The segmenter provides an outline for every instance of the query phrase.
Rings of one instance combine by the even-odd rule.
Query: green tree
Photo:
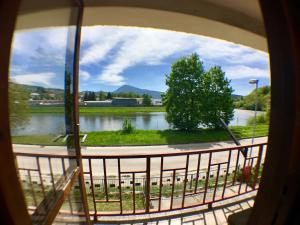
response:
[[[232,96],[233,90],[230,85],[230,81],[225,77],[225,73],[221,69],[221,67],[215,66],[206,72],[202,74],[201,89],[200,91],[201,93],[199,100],[201,101],[200,107],[201,119],[201,124],[206,125],[204,126],[212,127],[216,128],[221,126],[220,122],[220,118],[224,120],[228,124],[232,119],[234,115],[233,110],[234,112],[234,106]]]
[[[12,129],[14,129],[22,127],[29,121],[30,117],[29,106],[28,101],[30,98],[30,94],[22,85],[10,82],[9,85],[9,102],[10,118],[10,122]]]
[[[151,97],[147,94],[143,94],[142,98],[143,96],[142,104],[145,106],[151,106],[152,104]]]
[[[106,99],[106,96],[104,92],[102,91],[100,91],[98,97],[100,102],[101,101],[102,101]]]
[[[198,54],[193,54],[189,57],[185,57],[181,58],[174,63],[172,65],[170,74],[168,74],[166,80],[166,84],[168,88],[165,94],[163,94],[163,103],[166,107],[166,113],[167,111],[166,119],[172,126],[181,130],[193,130],[198,128],[200,121],[200,102],[199,100],[201,92],[201,78],[204,72],[203,64],[200,60]]]
[[[90,95],[89,100],[91,101],[95,101],[96,100],[96,96],[95,92],[90,92]]]
[[[112,97],[113,97],[111,92],[108,92],[106,98],[107,99],[112,99]]]
[[[220,67],[212,67],[209,71],[205,72],[203,65],[197,54],[192,54],[191,56],[181,58],[173,64],[169,75],[167,75],[166,84],[168,88],[166,92],[163,96],[163,102],[166,107],[167,116],[166,117],[167,121],[176,128],[182,130],[195,130],[201,125],[217,128],[220,126],[220,117],[227,123],[233,118],[233,101],[231,95],[233,91],[230,85],[230,81],[225,78],[225,74]]]
[[[254,110],[256,102],[257,102],[257,110],[260,111],[270,111],[270,96],[271,92],[270,90],[270,86],[264,86],[257,89],[258,90],[253,90],[250,94],[246,96],[242,99],[234,103],[236,108],[240,108],[250,110]]]
[[[86,101],[88,101],[88,92],[84,92],[83,100]]]

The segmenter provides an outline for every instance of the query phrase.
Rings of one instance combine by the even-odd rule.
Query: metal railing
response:
[[[83,169],[90,214],[97,220],[97,216],[110,215],[126,215],[156,213],[188,208],[204,205],[208,205],[253,191],[258,188],[264,161],[266,143],[209,150],[197,150],[172,153],[158,154],[95,155],[82,155]],[[70,160],[74,160],[76,156],[26,153],[15,153],[19,167],[19,172],[28,206],[34,209],[43,198],[46,190],[55,191],[55,180],[60,174],[64,174]],[[74,204],[80,203],[79,192],[79,186],[75,186],[67,201],[63,207],[66,212],[73,214],[81,214],[80,208],[75,210]],[[242,149],[252,148],[252,157],[244,157],[241,153]]]

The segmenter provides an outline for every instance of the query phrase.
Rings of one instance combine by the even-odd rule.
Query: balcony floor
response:
[[[170,212],[163,214],[164,213],[150,215],[146,217],[145,215],[126,216],[122,216],[112,218],[107,217],[97,218],[102,221],[94,224],[100,225],[109,224],[117,224],[148,225],[212,225],[226,225],[228,216],[232,214],[249,208],[253,206],[256,193],[254,193],[244,195],[223,201],[218,203],[214,203],[213,208],[209,209],[205,206],[187,210],[180,210],[175,213],[178,215],[170,215]]]

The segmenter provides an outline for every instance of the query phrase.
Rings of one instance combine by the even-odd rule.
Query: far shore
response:
[[[147,107],[141,106],[134,106],[132,107],[81,107],[79,108],[79,112],[83,114],[112,114],[121,114],[140,113],[161,112],[165,112],[165,107],[163,106],[151,106]],[[62,106],[33,106],[35,107],[30,107],[30,112],[33,113],[64,113],[64,107]]]

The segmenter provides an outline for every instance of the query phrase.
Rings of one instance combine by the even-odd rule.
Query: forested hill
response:
[[[257,89],[257,110],[260,111],[267,111],[270,106],[270,86],[264,86]],[[250,94],[244,97],[243,97],[239,100],[235,101],[235,108],[247,109],[248,110],[254,110],[255,108],[256,96],[256,92],[254,89]]]
[[[160,99],[161,97],[162,92],[150,90],[138,88],[133,86],[128,85],[124,85],[118,88],[118,89],[113,92],[116,93],[135,93],[140,95],[147,94],[154,98]]]

